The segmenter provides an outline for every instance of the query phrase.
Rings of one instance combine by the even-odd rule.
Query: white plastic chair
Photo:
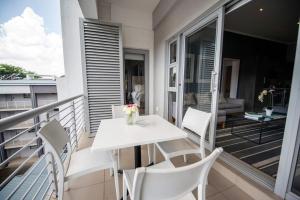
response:
[[[159,149],[166,160],[180,155],[184,155],[184,162],[186,162],[186,155],[191,154],[200,154],[202,159],[205,158],[205,137],[210,121],[211,117],[211,113],[208,113],[194,109],[189,107],[183,119],[182,125],[182,129],[186,129],[191,131],[195,133],[200,136],[200,147],[195,144],[189,139],[182,139],[162,142],[156,143],[156,147]],[[154,163],[156,160],[154,152]]]
[[[113,119],[118,118],[125,118],[125,114],[123,110],[124,106],[125,105],[112,105],[112,117]],[[151,162],[151,158],[150,145],[147,145],[147,149],[148,153],[149,165]],[[120,162],[120,151],[118,148],[117,152],[118,162],[118,168],[119,170]]]
[[[175,168],[169,160],[147,168],[142,167],[135,170],[124,170],[123,175],[123,200],[127,200],[127,189],[131,200],[196,200],[192,193],[192,189],[198,188],[198,200],[205,200],[205,193],[208,174],[213,164],[223,150],[222,148],[217,148],[207,157],[193,164],[183,167]]]
[[[89,173],[95,172],[101,170],[109,169],[113,168],[115,174],[117,174],[117,164],[116,159],[111,152],[105,151],[91,151],[91,148],[86,148],[72,153],[70,140],[69,137],[59,122],[55,119],[48,123],[43,127],[39,131],[39,135],[46,144],[46,149],[50,151],[52,154],[58,167],[58,199],[62,200],[63,196],[64,187],[66,186],[65,190],[68,189],[68,181],[72,179],[77,178]],[[118,200],[120,199],[119,188],[118,176],[116,175],[114,177],[115,184],[116,194]],[[63,161],[61,157],[65,153],[67,158]]]

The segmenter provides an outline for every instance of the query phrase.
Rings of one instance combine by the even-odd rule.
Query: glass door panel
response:
[[[215,43],[216,31],[216,20],[213,23],[187,37],[186,41],[185,64],[184,79],[183,116],[185,113],[189,106],[190,107],[203,111],[207,112],[211,112],[212,95],[211,88],[211,84],[212,74],[214,70]]]
[[[182,64],[184,66],[181,84],[182,84],[182,105],[180,113],[182,119],[189,106],[190,107],[203,111],[212,113],[212,118],[209,130],[206,139],[208,143],[207,149],[208,147],[211,151],[214,147],[214,138],[216,125],[215,123],[216,119],[217,101],[219,82],[220,61],[221,53],[221,44],[223,28],[223,14],[224,16],[223,8],[221,8],[200,22],[200,23],[183,34],[183,47],[184,60]]]

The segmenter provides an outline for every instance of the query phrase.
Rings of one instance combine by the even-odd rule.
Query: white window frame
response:
[[[167,74],[168,92],[177,92],[178,78],[178,54],[179,56],[178,52],[179,48],[178,47],[178,39],[176,38],[172,40],[168,43],[168,69]],[[171,47],[171,43],[172,45],[175,41],[176,43],[176,61],[172,63],[171,62],[170,57],[171,49],[170,51]],[[174,87],[170,87],[170,70],[175,68],[176,68],[176,76],[175,85]]]

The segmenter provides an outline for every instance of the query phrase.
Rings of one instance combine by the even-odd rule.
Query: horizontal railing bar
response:
[[[50,194],[48,200],[51,199],[51,198],[53,194],[54,191],[55,193],[55,188]]]
[[[59,114],[69,108],[73,106],[71,105],[70,105],[66,107],[61,110],[60,110],[56,113],[48,117],[51,118],[57,115],[58,114]]]
[[[83,114],[84,112],[83,108],[82,110],[74,114],[77,116],[79,116]],[[78,119],[78,118],[79,117],[75,118]]]
[[[77,115],[75,119],[77,122],[79,118],[84,117],[84,113],[80,113],[82,114],[78,116]]]
[[[46,199],[45,198],[45,197],[49,191],[50,188],[53,183],[53,180],[47,187],[44,194],[43,193],[42,200]],[[53,190],[51,193],[52,195]]]
[[[85,107],[84,106],[83,102],[82,104],[78,104],[80,105],[74,107],[75,111],[76,110],[81,107]]]
[[[85,99],[83,98],[76,98],[78,99],[74,100],[74,104],[76,104],[83,101]]]
[[[23,134],[29,131],[30,130],[31,130],[36,127],[36,126],[41,124],[42,123],[46,121],[44,120],[40,122],[38,122],[38,123],[23,131],[19,133],[11,138],[10,138],[2,143],[0,144],[0,148],[1,147],[7,143],[17,138]]]
[[[84,114],[80,115],[77,119],[76,117],[75,121],[77,125],[79,121],[80,122],[83,118],[84,120]]]
[[[85,121],[84,118],[79,122],[76,124],[80,124],[77,126],[79,127],[83,125]],[[77,129],[79,129],[78,127]]]
[[[44,185],[45,183],[53,172],[52,171],[48,173],[48,174],[39,187],[33,198],[32,197],[33,200],[36,199],[37,196]],[[50,185],[51,185],[53,181],[49,184]]]
[[[31,189],[35,184],[40,177],[41,175],[45,170],[46,168],[47,170],[47,168],[51,163],[52,162],[48,162],[46,166],[43,167],[43,168],[37,176],[33,181],[29,187],[26,191],[24,195],[23,195],[21,199],[25,199],[25,198],[29,193]]]
[[[61,125],[64,127],[74,118],[70,118],[64,125]]]
[[[24,162],[19,165],[18,168],[15,169],[12,174],[9,175],[0,185],[0,189],[1,191],[4,186],[5,185],[6,185],[8,181],[10,181],[23,166],[30,160],[33,156],[34,155],[40,151],[44,146],[44,144],[42,145],[28,157],[27,158]]]
[[[71,116],[69,115],[73,113],[73,111],[70,112],[60,119],[59,120],[60,122],[66,118],[67,116]]]
[[[46,155],[47,155],[49,154],[45,154],[40,158],[40,160],[35,163],[34,166],[31,167],[27,173],[26,171],[26,174],[20,182],[12,191],[7,198],[9,199],[17,190],[24,182],[26,179],[31,173],[39,164],[43,158],[45,158]]]
[[[27,143],[20,149],[13,154],[5,160],[0,163],[0,168],[1,168],[5,165],[13,158],[22,151],[26,148],[32,143],[36,140],[40,138],[38,137],[36,137],[34,138]]]
[[[85,119],[84,115],[82,115],[76,119],[76,124],[80,124],[78,123]]]
[[[27,120],[35,117],[52,109],[59,106],[71,101],[75,99],[83,96],[82,94],[71,97],[64,100],[57,102],[56,102],[30,110],[8,117],[5,118],[0,120],[0,132],[5,130],[17,124]]]

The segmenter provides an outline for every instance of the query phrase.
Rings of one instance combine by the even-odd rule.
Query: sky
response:
[[[19,66],[42,75],[54,75],[59,76],[64,74],[62,42],[61,32],[60,5],[59,0],[0,0],[0,63],[10,64]]]

